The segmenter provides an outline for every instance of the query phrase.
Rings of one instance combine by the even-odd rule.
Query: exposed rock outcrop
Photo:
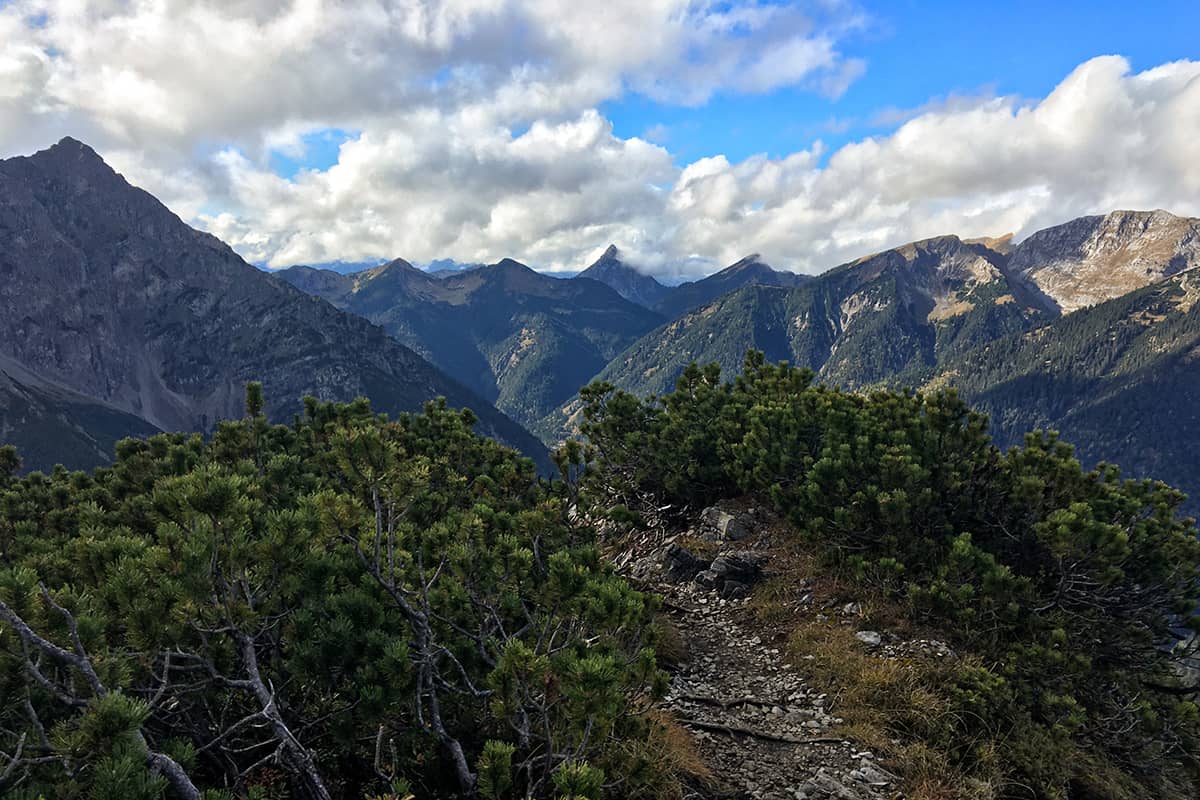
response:
[[[379,411],[419,410],[425,401],[444,395],[453,406],[469,406],[481,417],[481,429],[548,462],[540,444],[523,429],[366,320],[342,312],[249,265],[217,238],[190,228],[151,195],[130,185],[85,144],[68,138],[36,155],[0,160],[0,354],[45,381],[166,430],[208,431],[221,419],[242,416],[246,381],[262,381],[271,417],[286,421],[299,410],[302,395],[345,401],[367,395]]]
[[[616,245],[610,245],[600,258],[576,277],[597,280],[611,287],[627,300],[652,309],[671,289],[658,282],[654,277],[643,273],[626,263]]]
[[[1200,219],[1179,217],[1162,210],[1150,211],[1115,211],[1106,215],[1084,217],[1034,233],[1014,248],[1007,267],[1011,272],[1054,302],[1065,314],[1124,295],[1200,264]]]

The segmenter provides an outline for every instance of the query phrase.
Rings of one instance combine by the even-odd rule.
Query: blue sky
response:
[[[1095,56],[1113,54],[1126,56],[1136,71],[1174,60],[1200,57],[1200,4],[1194,0],[1155,0],[1151,2],[1058,0],[1051,2],[955,2],[951,0],[873,0],[861,4],[871,17],[865,28],[842,41],[842,51],[867,62],[866,72],[838,99],[830,99],[797,87],[757,95],[722,93],[699,108],[664,105],[635,95],[608,102],[601,107],[619,137],[629,137],[664,131],[662,141],[680,164],[719,153],[736,162],[760,152],[776,158],[808,147],[818,138],[831,150],[846,142],[893,130],[898,124],[888,112],[918,109],[927,103],[957,95],[995,94],[1042,98],[1077,65]]]
[[[183,218],[223,239],[249,260],[276,268],[294,264],[391,260],[491,263],[508,256],[550,271],[577,271],[614,242],[641,269],[668,277],[696,276],[758,252],[774,267],[814,273],[873,251],[934,235],[1024,235],[1077,216],[1124,208],[1160,208],[1200,217],[1200,4],[1194,2],[916,2],[912,0],[615,0],[281,0],[274,2],[115,3],[105,0],[0,0],[0,157],[33,152],[69,135],[88,143],[127,178],[157,196]]]
[[[866,11],[866,24],[841,42],[844,55],[864,60],[867,70],[840,97],[830,98],[796,86],[761,94],[721,92],[699,106],[660,102],[632,91],[599,106],[619,138],[645,137],[668,148],[678,165],[721,153],[734,162],[761,153],[777,158],[807,148],[820,139],[828,153],[847,142],[891,131],[927,104],[958,97],[1006,95],[1042,98],[1075,66],[1097,55],[1117,54],[1127,57],[1135,70],[1200,55],[1200,13],[1197,2],[1157,0],[1144,6],[1127,2],[1066,0],[1055,2],[954,2],[950,0],[872,0],[858,4]],[[290,179],[303,169],[324,170],[337,162],[340,144],[357,137],[358,131],[333,128],[302,135],[303,151],[272,150],[269,156],[272,171]]]

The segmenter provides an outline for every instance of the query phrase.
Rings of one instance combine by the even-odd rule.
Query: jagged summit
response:
[[[499,269],[534,272],[530,267],[510,257],[505,257],[492,266]]]
[[[599,259],[582,272],[576,277],[596,280],[609,286],[627,300],[647,308],[653,307],[669,290],[654,278],[639,271],[622,260],[619,248],[614,244],[610,244]]]
[[[57,173],[68,170],[76,174],[84,174],[94,177],[98,175],[117,177],[118,173],[89,145],[70,136],[66,136],[53,145],[26,157],[18,157],[9,161],[24,161],[42,170]]]
[[[540,273],[510,257],[494,264],[434,277],[399,260],[379,274],[360,273],[361,279],[346,292],[336,277],[322,282],[303,272],[284,271],[281,277],[383,327],[393,337],[406,344],[510,414],[532,424],[575,393],[621,349],[662,322],[657,314],[621,297],[613,288],[595,280],[566,280]]]
[[[452,404],[471,407],[481,416],[481,426],[540,457],[541,449],[526,431],[368,322],[317,301],[247,263],[217,238],[191,228],[150,194],[127,183],[84,143],[68,138],[32,156],[0,160],[0,205],[5,221],[0,227],[0,354],[48,382],[163,430],[207,431],[223,419],[241,417],[246,381],[262,381],[270,417],[288,419],[304,394],[343,401],[368,394],[381,412],[416,410],[433,397],[446,396]]]
[[[765,264],[760,253],[752,253],[745,256],[721,271],[725,273],[731,273],[745,269],[766,267],[770,269],[769,265]]]

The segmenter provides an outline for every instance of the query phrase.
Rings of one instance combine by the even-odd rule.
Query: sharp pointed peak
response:
[[[424,277],[425,273],[401,257],[379,265],[347,274],[358,281],[371,281],[381,277],[390,276],[395,279],[402,275],[407,276],[419,276]]]
[[[514,270],[514,269],[533,272],[532,268],[510,257],[505,257],[492,266],[507,270]]]
[[[56,143],[40,153],[62,156],[69,156],[93,160],[97,162],[103,163],[102,157],[89,145],[79,140],[69,136],[65,136]]]
[[[752,253],[745,256],[727,267],[721,271],[728,272],[733,272],[759,265],[771,269],[769,265],[765,264],[760,253]]]
[[[616,267],[632,268],[620,258],[620,249],[614,244],[610,244],[600,256],[587,267],[584,271],[595,269],[606,269]]]
[[[392,269],[396,269],[400,270],[422,272],[419,269],[403,258],[397,258],[371,269],[382,271]]]

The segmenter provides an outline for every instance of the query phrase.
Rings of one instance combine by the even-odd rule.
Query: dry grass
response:
[[[712,781],[713,775],[696,748],[691,734],[684,728],[667,712],[656,709],[647,713],[653,727],[650,743],[659,747],[664,755],[663,762],[676,774],[706,783]]]
[[[703,760],[690,734],[673,719],[669,713],[659,709],[650,709],[642,714],[642,719],[648,726],[645,739],[627,745],[629,771],[622,776],[629,780],[625,786],[626,796],[633,800],[679,800],[696,796],[694,789],[713,786],[713,774]]]
[[[880,755],[886,767],[901,776],[904,795],[911,800],[992,800],[999,795],[993,781],[969,777],[951,766],[949,755],[930,744],[950,724],[954,710],[944,688],[951,675],[947,660],[920,657],[884,658],[871,654],[854,635],[858,629],[884,630],[907,639],[938,638],[934,632],[915,627],[904,605],[834,578],[809,547],[793,535],[774,536],[770,565],[772,576],[758,586],[747,607],[754,625],[786,639],[789,659],[808,683],[829,695],[829,712],[845,721],[834,732]],[[977,747],[983,768],[975,773],[988,778],[1001,773],[1001,764],[989,769],[986,746]],[[861,613],[851,618],[840,612],[852,600],[861,606]]]
[[[902,776],[905,795],[913,800],[989,800],[997,795],[990,782],[967,777],[951,766],[949,755],[931,744],[947,732],[955,711],[943,688],[949,676],[946,661],[922,657],[884,658],[871,655],[854,636],[854,628],[830,622],[809,621],[798,626],[792,633],[788,650],[794,664],[809,681],[831,696],[830,712],[846,721],[837,732],[886,757],[888,767]],[[981,762],[987,761],[985,751],[980,749]]]
[[[693,554],[701,558],[711,559],[719,555],[722,549],[722,544],[699,536],[687,534],[681,534],[674,539],[676,543]]]
[[[655,636],[655,649],[658,666],[674,672],[679,666],[687,661],[689,654],[689,646],[686,638],[672,619],[664,614],[657,614],[652,624]]]

